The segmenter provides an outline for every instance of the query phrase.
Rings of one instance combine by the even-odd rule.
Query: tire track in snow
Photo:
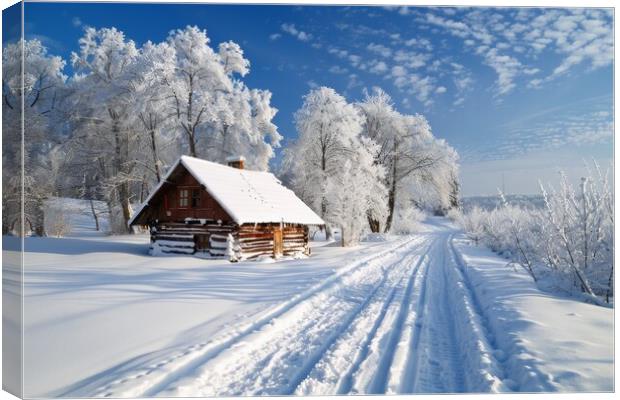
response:
[[[461,338],[461,348],[466,347],[469,353],[463,352],[468,358],[463,361],[470,366],[470,372],[467,376],[468,382],[467,390],[473,391],[499,392],[512,390],[512,380],[506,380],[505,365],[495,356],[502,353],[498,351],[495,341],[495,337],[490,329],[488,319],[478,300],[474,289],[465,270],[465,265],[460,255],[455,248],[453,242],[453,234],[449,234],[446,241],[447,251],[450,255],[453,266],[448,272],[452,272],[452,283],[460,296],[461,302],[452,304],[456,312],[465,315],[469,325],[467,330],[474,336],[465,336]],[[455,309],[460,305],[460,310]],[[467,331],[461,334],[467,335]]]
[[[453,393],[465,391],[463,375],[463,367],[459,356],[458,339],[456,335],[455,316],[448,294],[450,289],[446,273],[448,267],[445,252],[448,250],[443,235],[437,241],[432,264],[429,267],[426,289],[423,296],[421,318],[416,322],[413,336],[414,340],[408,366],[406,370],[408,375],[403,376],[401,392],[428,393]]]
[[[424,319],[424,315],[426,308],[426,294],[428,282],[428,272],[430,261],[429,259],[422,282],[416,282],[417,290],[413,290],[412,308],[406,321],[402,334],[401,339],[397,346],[400,351],[397,351],[391,367],[385,393],[391,394],[402,393],[411,393],[411,383],[415,376],[417,368],[417,359],[420,349],[420,334]]]
[[[403,301],[396,320],[389,334],[386,338],[387,342],[386,348],[382,352],[374,371],[371,382],[365,383],[362,381],[357,382],[354,386],[360,388],[365,387],[364,393],[373,394],[385,394],[390,381],[391,368],[394,363],[407,318],[411,313],[410,307],[414,288],[419,269],[422,267],[421,276],[423,280],[421,290],[424,291],[428,277],[428,270],[430,262],[428,255],[435,246],[436,238],[433,241],[421,257],[415,272],[411,277],[407,285]],[[414,317],[417,320],[418,313]],[[418,296],[417,300],[421,299]]]
[[[349,393],[353,387],[354,375],[371,352],[371,346],[380,329],[384,331],[395,324],[396,319],[391,316],[396,309],[406,310],[407,306],[402,304],[409,296],[403,294],[416,278],[419,270],[427,256],[411,249],[399,263],[397,269],[398,281],[394,280],[394,284],[384,288],[383,293],[379,293],[369,306],[364,309],[338,338],[297,388],[295,395],[342,394]]]
[[[553,377],[538,370],[538,368],[521,357],[515,357],[512,363],[498,345],[496,335],[486,313],[481,305],[476,292],[465,269],[467,265],[461,255],[456,249],[453,242],[453,235],[450,235],[448,240],[451,253],[455,265],[455,269],[461,279],[467,295],[467,300],[471,305],[472,312],[476,318],[471,319],[477,322],[480,327],[481,339],[486,346],[481,346],[488,354],[483,354],[483,357],[488,359],[489,364],[493,364],[491,369],[497,371],[497,377],[501,379],[501,384],[491,386],[488,391],[520,391],[518,383],[519,379],[513,379],[508,373],[526,376],[528,380],[537,380],[541,391],[553,392],[558,390],[553,383]],[[515,369],[521,370],[515,374]]]
[[[355,260],[332,275],[271,309],[257,321],[242,324],[233,330],[211,340],[189,346],[175,354],[159,362],[153,362],[146,366],[137,368],[134,373],[103,383],[95,390],[89,391],[88,395],[94,397],[151,397],[175,380],[180,378],[239,342],[245,337],[268,325],[275,319],[286,313],[309,298],[329,288],[355,272],[392,254],[402,249],[423,241],[421,237],[413,236],[396,242],[393,246],[378,253]],[[69,392],[67,396],[80,396],[80,393]]]
[[[309,372],[336,339],[342,334],[361,311],[365,309],[374,296],[385,286],[393,286],[403,273],[400,268],[404,258],[415,246],[406,246],[375,265],[370,265],[331,290],[323,292],[301,304],[282,317],[282,321],[247,339],[247,343],[201,366],[199,370],[171,386],[172,391],[165,391],[165,395],[238,395],[289,394]]]

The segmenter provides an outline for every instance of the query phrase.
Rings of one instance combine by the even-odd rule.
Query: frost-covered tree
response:
[[[274,155],[273,148],[279,146],[281,137],[272,121],[277,110],[270,105],[271,95],[269,91],[250,89],[237,78],[245,76],[249,71],[250,64],[239,45],[231,41],[220,43],[217,53],[210,46],[210,41],[206,31],[193,26],[189,26],[184,29],[173,31],[166,41],[175,52],[173,72],[164,76],[163,80],[170,110],[187,143],[189,154],[222,163],[230,155],[242,155],[246,157],[248,167],[252,169],[267,170],[269,161]]]
[[[186,28],[172,31],[167,40],[170,46],[174,49],[175,55],[173,73],[164,78],[170,103],[178,124],[187,140],[189,155],[197,157],[197,143],[200,131],[209,123],[218,119],[216,108],[218,94],[232,92],[233,84],[217,53],[209,45],[210,41],[205,30],[201,30],[195,26],[187,26]]]
[[[340,226],[343,246],[349,246],[357,243],[368,226],[368,220],[384,218],[385,214],[385,199],[388,192],[382,183],[384,170],[374,162],[374,155],[377,150],[376,145],[370,138],[356,136],[352,138],[351,149],[340,170],[328,178],[325,190],[325,196],[327,204],[326,219],[335,225]]]
[[[145,157],[143,166],[146,171],[155,176],[157,183],[161,180],[163,173],[162,169],[166,162],[171,162],[174,157],[166,157],[164,153],[178,137],[170,110],[167,106],[167,98],[165,92],[165,79],[173,74],[175,53],[173,48],[166,42],[155,44],[149,41],[139,50],[139,54],[136,60],[132,65],[130,72],[129,84],[131,89],[127,93],[132,99],[131,103],[134,110],[129,117],[137,120],[137,125],[141,128],[146,147],[151,157]]]
[[[57,127],[59,121],[57,111],[66,94],[64,89],[66,78],[63,72],[65,61],[60,57],[48,54],[47,50],[38,39],[8,43],[3,49],[3,69],[2,73],[3,109],[3,234],[13,231],[23,234],[28,230],[38,235],[45,235],[45,230],[43,206],[46,198],[55,191],[54,182],[57,168],[51,166],[49,157],[50,151],[62,138],[63,131]],[[21,226],[21,188],[23,182],[24,188],[24,230]],[[24,176],[21,180],[22,154]],[[22,102],[24,124],[22,137]],[[25,68],[22,72],[22,61]]]
[[[118,214],[121,218],[113,223],[115,230],[128,232],[127,223],[131,217],[131,185],[142,180],[137,168],[142,151],[139,132],[131,117],[134,110],[131,93],[133,76],[131,72],[139,54],[134,42],[126,39],[123,33],[114,28],[86,28],[83,37],[79,40],[80,50],[72,53],[72,61],[76,74],[71,82],[75,92],[75,110],[76,134],[73,140],[80,143],[80,150],[78,155],[84,162],[93,163],[99,167],[99,175],[109,206],[112,219]]]
[[[321,87],[311,90],[304,98],[304,103],[295,115],[298,138],[285,152],[284,159],[284,167],[292,173],[292,185],[297,194],[314,210],[323,218],[327,220],[330,213],[327,195],[329,179],[346,180],[345,173],[350,172],[351,165],[345,171],[345,165],[347,161],[353,160],[354,148],[359,141],[362,121],[357,109],[331,88]],[[331,231],[328,226],[327,235],[331,239]],[[365,210],[362,215],[367,215]]]
[[[218,94],[216,103],[217,119],[209,126],[204,146],[199,146],[199,152],[208,159],[216,162],[225,163],[227,158],[231,156],[242,155],[246,157],[247,168],[257,170],[268,170],[269,160],[275,156],[273,147],[278,147],[282,138],[272,120],[277,110],[270,105],[271,92],[254,89],[250,90],[241,81],[234,81],[232,92]]]
[[[234,73],[244,76],[249,72],[250,62],[244,58],[244,52],[238,44],[232,41],[224,42],[219,44],[219,54],[225,73],[231,75]]]
[[[450,178],[456,176],[458,158],[455,151],[444,141],[438,140],[433,136],[428,121],[421,115],[402,115],[394,109],[391,98],[382,90],[378,89],[371,94],[367,94],[365,99],[357,105],[363,116],[364,134],[378,144],[378,150],[375,156],[376,162],[385,168],[385,184],[388,188],[387,215],[384,221],[370,220],[371,228],[375,231],[382,229],[387,232],[391,229],[396,206],[410,207],[413,203],[419,205],[430,198],[422,199],[410,196],[399,199],[403,191],[411,194],[414,187],[421,188],[418,192],[424,195],[430,192],[434,193],[432,208],[446,209],[449,202]]]

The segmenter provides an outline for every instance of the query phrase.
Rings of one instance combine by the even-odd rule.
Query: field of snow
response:
[[[25,396],[118,397],[308,394],[474,392],[527,391],[613,391],[613,310],[542,293],[527,276],[506,266],[506,261],[483,249],[470,246],[447,219],[430,218],[418,234],[365,242],[355,248],[315,246],[311,258],[276,262],[229,262],[181,256],[160,258],[147,256],[147,235],[26,239],[25,336]]]

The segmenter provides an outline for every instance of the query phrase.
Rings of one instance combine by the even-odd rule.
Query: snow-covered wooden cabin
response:
[[[266,255],[277,257],[281,255],[309,254],[308,237],[309,225],[324,225],[324,221],[271,173],[245,170],[243,157],[228,159],[228,166],[182,155],[136,212],[129,223],[133,226],[149,226],[151,234],[151,254],[174,253],[200,254],[206,256],[227,256],[232,258],[243,259]]]

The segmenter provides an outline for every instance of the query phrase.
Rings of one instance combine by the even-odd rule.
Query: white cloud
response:
[[[376,74],[383,74],[387,72],[388,71],[388,67],[386,63],[384,61],[372,60],[370,63],[370,67],[369,72]]]
[[[393,66],[391,70],[391,75],[394,77],[402,77],[407,75],[407,70],[403,67],[399,65],[395,66]]]
[[[446,87],[442,86],[440,86],[436,88],[435,93],[440,94],[442,94],[446,92],[447,91]]]
[[[349,54],[347,50],[340,49],[332,46],[331,45],[328,49],[328,53],[333,54],[340,58],[344,58],[348,57]]]
[[[405,41],[404,44],[409,47],[415,47],[430,51],[434,48],[433,47],[431,43],[428,39],[422,38],[412,38],[410,39]]]
[[[425,66],[427,62],[431,56],[427,54],[403,50],[398,50],[394,56],[394,61],[407,67],[407,68],[414,69],[419,68]]]
[[[524,57],[536,61],[549,59],[537,57],[544,52],[551,52],[563,56],[559,63],[546,72],[547,78],[527,81],[529,87],[539,87],[549,81],[569,72],[578,65],[585,64],[592,70],[608,66],[613,62],[613,15],[608,9],[580,9],[523,9],[494,12],[478,9],[461,14],[451,19],[432,10],[417,21],[436,26],[456,37],[462,38],[467,49],[482,57],[484,63],[493,68],[497,72],[496,95],[500,96],[511,92],[524,77],[541,72],[549,65],[529,65]]]
[[[82,24],[82,22],[80,18],[78,17],[73,17],[72,20],[72,25],[75,27],[80,27]]]
[[[485,56],[485,63],[494,69],[498,75],[498,78],[496,82],[496,93],[499,95],[503,95],[508,93],[516,87],[515,77],[519,75],[523,67],[523,66],[516,58],[506,55],[499,54],[499,52],[494,48],[487,52]]]
[[[348,69],[337,65],[333,65],[335,66],[330,67],[328,71],[333,74],[344,74],[348,73]]]
[[[370,43],[367,47],[368,50],[381,56],[385,58],[389,58],[392,54],[392,50],[389,48],[385,46],[380,44]]]
[[[362,84],[359,80],[359,79],[358,75],[353,73],[348,76],[348,80],[347,89],[350,89],[359,86],[363,85]]]
[[[361,57],[357,55],[350,54],[348,57],[349,60],[354,67],[357,67],[361,62]]]
[[[282,37],[283,36],[279,33],[274,33],[269,36],[269,39],[272,41],[274,41]]]
[[[281,26],[282,31],[289,34],[294,37],[301,41],[308,41],[312,39],[312,35],[303,31],[297,29],[295,25],[296,24],[291,24],[283,23]]]

